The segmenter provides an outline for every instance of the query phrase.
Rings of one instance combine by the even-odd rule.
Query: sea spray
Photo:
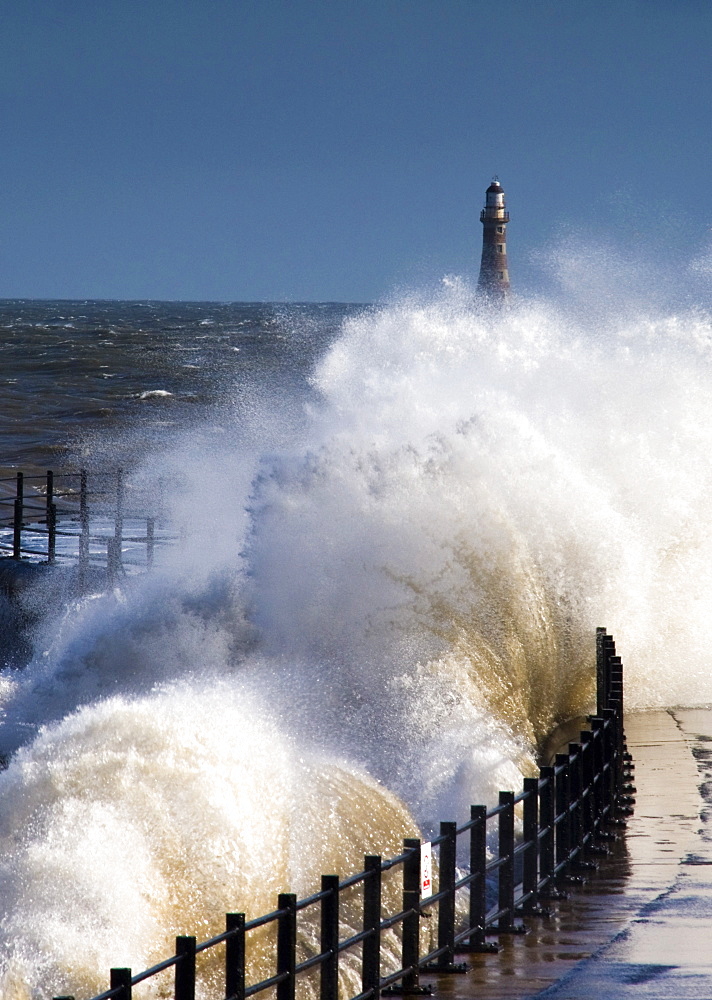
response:
[[[1,923],[5,966],[0,991],[5,998],[33,993],[100,992],[109,966],[148,967],[172,953],[174,935],[190,933],[203,940],[224,930],[224,912],[240,909],[251,918],[273,909],[279,890],[307,895],[323,871],[348,873],[362,867],[364,852],[398,853],[403,838],[418,832],[407,812],[389,792],[349,764],[317,755],[285,733],[285,726],[253,692],[223,684],[182,683],[141,698],[113,697],[69,715],[61,724],[43,729],[31,745],[20,750],[0,779],[4,808],[0,822],[0,876],[5,912]],[[269,976],[272,942],[251,938],[249,974]],[[203,967],[204,989],[215,972]]]
[[[492,802],[498,788],[517,788],[551,726],[593,704],[593,632],[600,623],[614,631],[627,666],[627,707],[712,701],[707,632],[712,585],[712,547],[706,529],[712,510],[710,315],[698,309],[678,312],[524,300],[493,311],[452,279],[439,293],[408,297],[349,319],[314,371],[311,392],[300,399],[251,401],[247,419],[217,436],[196,429],[153,458],[140,475],[146,485],[180,473],[181,488],[168,499],[184,542],[151,577],[77,603],[37,641],[38,655],[25,671],[5,678],[3,748],[22,746],[6,775],[5,975],[38,991],[40,982],[94,983],[135,944],[130,963],[149,962],[175,931],[178,911],[189,914],[197,934],[246,898],[261,906],[262,866],[274,859],[275,887],[313,890],[320,869],[354,870],[366,849],[395,850],[403,830],[431,830],[438,819],[463,819],[471,802]],[[71,915],[37,858],[54,857],[61,817],[78,829],[113,829],[114,800],[122,802],[123,838],[106,836],[107,859],[83,867],[69,840],[60,870],[75,872]],[[225,836],[238,843],[245,822],[260,851],[215,877],[202,869],[199,854],[227,809]],[[286,863],[282,846],[296,828],[303,846],[318,826],[312,818],[327,799],[336,819],[308,871]],[[107,870],[142,907],[150,948],[142,951],[104,879]],[[75,758],[73,733],[88,726],[95,738],[84,743],[81,795],[51,773]],[[97,919],[100,944],[75,967],[69,944]],[[161,763],[160,794],[143,819],[153,779],[133,785],[124,766],[149,776],[154,758]],[[167,841],[201,873],[195,884],[164,861]],[[232,813],[235,774],[263,796]],[[276,801],[264,811],[264,768],[275,777]],[[242,740],[247,735],[260,748],[253,764]],[[37,819],[28,824],[24,802],[37,803]],[[347,849],[338,831],[353,830]],[[237,895],[217,891],[221,878]],[[199,806],[186,803],[185,783]]]

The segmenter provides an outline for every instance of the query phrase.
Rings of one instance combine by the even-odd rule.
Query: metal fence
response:
[[[85,470],[57,474],[50,470],[44,475],[26,475],[19,471],[13,478],[0,479],[0,551],[17,561],[43,562],[47,564],[77,564],[80,578],[92,567],[105,569],[114,577],[129,568],[151,568],[156,547],[174,540],[157,518],[137,509],[135,502],[127,502],[127,479],[122,469],[110,473],[89,473]]]
[[[338,1000],[339,963],[346,951],[360,955],[361,990],[349,1000],[375,1000],[381,995],[428,995],[432,987],[420,984],[420,973],[460,973],[467,968],[454,960],[459,953],[498,951],[485,937],[523,932],[522,918],[546,915],[545,903],[563,896],[561,884],[581,879],[577,872],[597,867],[587,856],[608,853],[606,842],[616,838],[609,826],[625,824],[625,816],[632,811],[634,787],[628,783],[633,767],[625,747],[623,724],[623,670],[611,636],[597,629],[597,713],[586,730],[535,777],[524,779],[522,792],[500,791],[498,805],[488,811],[484,805],[472,805],[469,819],[459,827],[455,822],[441,822],[439,836],[426,846],[416,839],[405,839],[401,855],[387,860],[377,856],[365,856],[364,870],[343,880],[336,874],[322,875],[320,891],[300,901],[292,893],[279,894],[275,911],[247,922],[243,913],[227,913],[224,933],[199,944],[194,936],[177,936],[175,955],[135,976],[128,968],[111,969],[109,989],[92,1000],[132,1000],[134,987],[173,967],[175,1000],[195,1000],[197,954],[222,947],[224,960],[224,998],[239,1000],[272,990],[278,1000],[294,1000],[298,977],[318,968],[320,1000]],[[257,982],[246,982],[246,962],[251,934],[268,925],[277,926],[273,976]],[[355,886],[362,886],[361,930],[346,939],[340,937],[340,903],[343,893]],[[306,914],[319,917],[320,951],[298,962],[297,927]],[[402,908],[398,913],[382,914],[383,874],[400,868],[402,876]],[[381,956],[382,935],[399,927],[401,968],[383,975]],[[421,891],[421,862],[424,846],[438,853],[437,891],[425,899]],[[431,911],[437,913],[437,947],[421,955],[420,919]],[[463,841],[470,865],[460,870],[457,865],[458,847]],[[515,837],[515,815],[522,815],[521,836]],[[488,856],[488,841],[497,844]]]

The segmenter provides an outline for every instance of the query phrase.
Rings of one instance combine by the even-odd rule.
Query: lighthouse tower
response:
[[[506,210],[504,192],[496,176],[486,191],[486,204],[480,215],[480,219],[483,225],[483,244],[478,289],[492,297],[502,299],[506,298],[510,288],[506,246],[506,228],[509,221],[509,214]]]

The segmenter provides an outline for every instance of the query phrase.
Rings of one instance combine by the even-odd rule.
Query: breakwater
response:
[[[562,886],[581,881],[581,874],[597,868],[591,857],[606,852],[606,842],[616,837],[610,827],[623,827],[634,802],[630,781],[633,765],[625,743],[623,712],[623,668],[612,637],[599,628],[596,637],[597,708],[588,728],[535,777],[525,778],[521,792],[501,791],[495,808],[473,805],[466,823],[440,822],[439,835],[424,845],[418,838],[405,838],[402,853],[388,860],[376,855],[365,855],[363,870],[342,880],[338,874],[321,875],[321,890],[299,900],[294,893],[278,893],[276,910],[248,921],[244,913],[226,913],[225,931],[199,944],[194,936],[177,936],[175,955],[136,975],[128,968],[111,969],[109,988],[92,1000],[132,1000],[134,987],[172,971],[174,1000],[195,1000],[199,954],[222,951],[224,972],[221,994],[229,1000],[241,1000],[273,990],[277,1000],[293,1000],[314,972],[319,978],[305,994],[331,1000],[348,995],[353,1000],[374,1000],[383,995],[428,995],[433,989],[420,983],[421,974],[460,974],[468,968],[455,957],[468,952],[497,952],[486,937],[524,932],[521,918],[535,919],[548,914],[548,906],[562,896]],[[261,953],[276,972],[250,982],[250,948],[262,936]],[[342,961],[357,952],[360,990],[339,975]],[[424,935],[421,922],[433,910],[437,917],[437,931]],[[384,879],[388,879],[390,902],[400,900],[395,912],[384,913]],[[312,927],[313,943],[305,949],[297,922]],[[343,938],[344,909],[359,929]],[[265,949],[265,929],[277,930]],[[519,836],[515,833],[518,815],[522,818]],[[401,888],[400,898],[394,891],[396,877]]]

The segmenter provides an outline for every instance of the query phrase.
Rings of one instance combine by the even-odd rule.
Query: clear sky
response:
[[[564,233],[618,247],[621,253],[666,256],[677,265],[709,248],[712,219],[712,0],[161,0],[0,0],[0,297],[368,301],[451,274],[477,276],[481,243],[480,208],[491,176],[498,173],[507,194],[509,263],[514,285],[535,291],[549,280],[541,266]]]

